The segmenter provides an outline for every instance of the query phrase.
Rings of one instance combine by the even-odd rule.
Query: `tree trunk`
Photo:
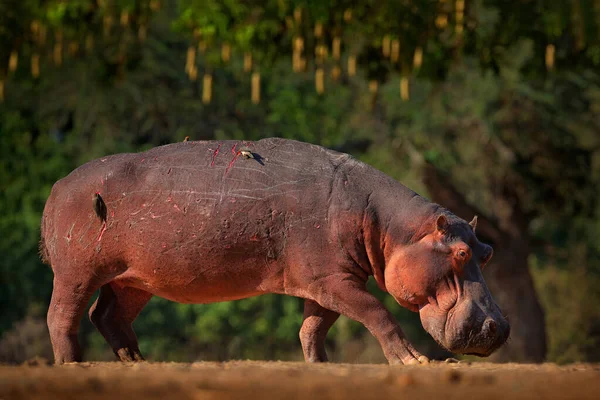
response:
[[[546,355],[546,336],[544,314],[537,297],[530,272],[528,268],[529,244],[528,221],[512,197],[500,200],[511,204],[509,213],[499,222],[485,215],[476,207],[470,204],[466,200],[433,165],[426,163],[423,169],[423,178],[432,200],[440,204],[468,222],[474,215],[478,215],[477,235],[480,240],[494,246],[494,257],[484,272],[488,286],[502,311],[508,317],[511,327],[511,333],[509,341],[491,357],[495,361],[534,362],[542,362]]]

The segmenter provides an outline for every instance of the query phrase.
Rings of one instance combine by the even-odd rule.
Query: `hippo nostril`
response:
[[[497,330],[497,326],[494,320],[489,320],[487,324],[488,332],[489,330],[490,334],[495,335]]]

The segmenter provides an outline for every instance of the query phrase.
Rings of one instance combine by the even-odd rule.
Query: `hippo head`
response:
[[[505,343],[509,335],[510,326],[491,296],[482,275],[482,270],[492,257],[493,251],[490,246],[480,242],[475,235],[476,217],[469,223],[451,214],[442,214],[435,217],[423,232],[417,235],[410,245],[393,252],[390,262],[384,272],[386,288],[402,306],[419,312],[423,327],[439,344],[454,353],[488,356]]]

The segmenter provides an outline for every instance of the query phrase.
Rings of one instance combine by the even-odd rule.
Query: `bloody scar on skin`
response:
[[[233,158],[226,169],[225,173],[227,173],[233,165],[234,163],[241,153],[241,152],[237,151],[239,152],[233,153],[235,154]]]
[[[97,241],[100,242],[105,231],[107,227],[106,222],[103,222],[102,228],[98,238]]]
[[[215,160],[220,150],[221,144],[219,144],[213,154],[211,163],[211,167],[214,166]]]

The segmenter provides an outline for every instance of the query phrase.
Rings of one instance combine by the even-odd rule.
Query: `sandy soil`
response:
[[[437,363],[426,366],[401,366],[333,364],[310,365],[303,363],[276,362],[234,361],[223,363],[201,362],[191,364],[165,363],[124,364],[118,363],[82,363],[57,367],[40,365],[0,366],[0,400],[27,399],[96,399],[103,398],[152,399],[250,399],[283,398],[287,400],[323,398],[334,399],[460,399],[483,398],[488,399],[600,399],[600,364],[579,364],[559,367],[553,364],[532,365],[524,364],[494,364],[490,363],[454,364]]]

